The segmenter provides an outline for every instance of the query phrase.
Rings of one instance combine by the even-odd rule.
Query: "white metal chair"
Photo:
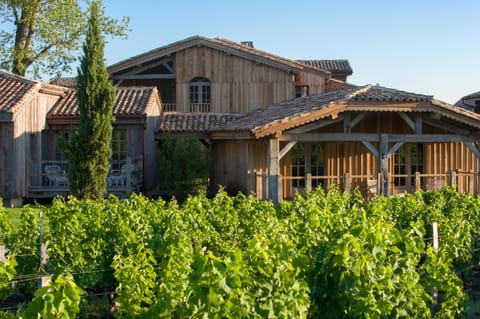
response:
[[[65,171],[61,169],[62,168],[58,165],[46,165],[44,168],[46,178],[48,186],[53,186],[57,187],[68,186],[68,179],[66,175],[65,176]]]
[[[107,182],[108,186],[122,186],[126,185],[126,165],[122,165],[120,170],[111,170],[108,176],[107,177]]]

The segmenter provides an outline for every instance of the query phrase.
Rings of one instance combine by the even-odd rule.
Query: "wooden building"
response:
[[[42,132],[47,128],[46,115],[53,105],[68,91],[64,88],[32,80],[0,70],[0,197],[4,199],[4,204],[8,206],[15,206],[21,204],[22,198],[27,197],[28,187],[28,175],[26,161],[38,161],[41,157],[41,140]]]
[[[63,152],[57,148],[55,140],[57,135],[67,138],[72,127],[78,125],[79,119],[78,105],[74,90],[28,79],[0,70],[0,196],[7,206],[19,206],[26,197],[32,199],[69,194],[69,184],[67,176],[68,164]],[[130,87],[118,89],[113,114],[115,118],[113,125],[111,171],[107,179],[109,192],[124,197],[134,191],[141,191],[150,194],[157,191],[158,183],[157,164],[155,160],[155,132],[159,126],[160,107],[161,103],[155,87]]]
[[[418,189],[432,189],[451,184],[463,191],[479,194],[479,149],[480,115],[468,109],[447,104],[430,96],[376,86],[354,86],[345,81],[352,71],[348,60],[291,60],[256,49],[251,42],[238,43],[224,39],[195,36],[137,55],[108,67],[112,81],[117,87],[117,99],[113,113],[116,119],[114,123],[112,171],[108,179],[109,191],[124,197],[132,191],[142,191],[148,194],[156,193],[159,182],[155,160],[156,141],[171,137],[194,136],[213,149],[214,166],[211,178],[212,192],[222,185],[230,192],[256,193],[262,198],[277,202],[286,199],[303,190],[336,184],[345,189],[360,188],[367,196],[408,192]],[[68,193],[68,181],[64,174],[68,169],[64,156],[55,146],[55,134],[67,137],[71,127],[78,124],[79,115],[71,78],[65,82],[68,88],[45,84],[6,74],[8,85],[0,83],[0,159],[2,166],[0,173],[0,196],[7,198],[38,197]]]
[[[244,113],[303,95],[321,93],[325,91],[326,80],[334,74],[342,78],[352,73],[349,63],[345,60],[329,60],[322,64],[322,60],[300,62],[280,57],[254,48],[251,42],[238,43],[220,38],[211,39],[199,36],[195,36],[133,57],[110,66],[108,70],[115,85],[122,86],[142,85],[157,86],[162,100],[162,108],[164,112],[173,111],[184,113]],[[332,72],[322,66],[332,66]]]
[[[480,126],[480,115],[435,99],[430,96],[410,93],[376,86],[364,86],[303,97],[279,103],[263,109],[250,112],[247,116],[224,125],[209,135],[216,145],[215,181],[221,185],[235,184],[242,192],[255,192],[261,197],[278,201],[291,198],[296,192],[315,187],[336,184],[343,188],[360,187],[366,195],[410,192],[419,189],[434,189],[450,184],[457,185],[459,191],[479,192],[479,160],[478,137]]]

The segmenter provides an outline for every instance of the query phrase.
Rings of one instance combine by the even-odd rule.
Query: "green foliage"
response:
[[[65,276],[58,276],[53,283],[36,291],[35,296],[31,303],[26,308],[24,316],[20,316],[20,318],[44,318],[46,319],[75,318],[80,310],[81,295],[85,292],[75,284],[72,276],[67,275]]]
[[[159,161],[161,177],[161,189],[176,197],[179,201],[184,201],[188,195],[192,195],[205,194],[208,187],[208,180],[212,164],[212,158],[211,151],[194,138],[168,138],[162,141],[159,151]]]
[[[59,144],[65,151],[69,165],[68,177],[70,182],[70,189],[72,194],[77,197],[98,200],[104,197],[107,185],[106,178],[110,169],[109,159],[111,155],[110,143],[112,135],[112,111],[115,99],[115,89],[109,79],[104,60],[104,41],[101,33],[99,15],[99,1],[92,1],[90,8],[87,36],[77,77],[78,83],[77,92],[80,114],[80,121],[79,128],[73,131],[70,142],[63,141]]]
[[[220,190],[212,200],[204,196],[188,197],[180,207],[176,201],[150,200],[137,194],[124,201],[114,197],[98,201],[72,199],[55,201],[47,212],[50,223],[48,270],[56,275],[73,271],[75,283],[89,291],[115,291],[115,316],[119,318],[381,318],[389,317],[461,318],[468,303],[459,274],[468,275],[468,269],[476,264],[478,247],[479,202],[477,198],[458,194],[450,189],[432,192],[420,192],[400,198],[377,197],[365,204],[357,192],[345,193],[333,187],[326,194],[322,189],[297,195],[294,201],[282,203],[278,208],[253,196],[238,195],[233,198]],[[432,221],[439,224],[440,244],[438,252],[432,250]],[[35,239],[25,239],[17,234],[17,242],[27,243]],[[436,290],[439,297],[433,298]]]
[[[87,23],[88,13],[82,9],[87,1],[67,0],[45,1],[32,0],[16,1],[0,0],[0,20],[5,24],[0,33],[0,64],[2,68],[9,69],[14,73],[24,75],[27,71],[37,77],[41,74],[59,76],[64,72],[70,71],[70,64],[77,59],[76,54],[81,46],[81,38],[85,33]],[[102,31],[111,36],[120,36],[124,37],[127,31],[129,19],[124,17],[121,22],[106,16],[101,9],[100,16]]]
[[[5,239],[5,245],[10,256],[15,256],[17,263],[16,271],[18,275],[29,275],[36,274],[43,270],[40,269],[39,244],[39,216],[37,211],[25,206],[22,210],[20,217],[20,223],[19,227],[11,232]],[[36,288],[36,282],[32,281],[26,281],[18,284],[16,287],[26,293],[33,293]]]
[[[3,202],[1,198],[0,199],[0,243],[3,243],[5,239],[12,230],[12,226],[7,216],[7,212],[3,206]]]

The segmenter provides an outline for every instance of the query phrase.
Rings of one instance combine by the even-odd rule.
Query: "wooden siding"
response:
[[[189,112],[189,82],[196,77],[203,77],[209,79],[211,88],[211,112],[231,112],[246,113],[251,110],[289,99],[294,97],[293,75],[281,70],[252,61],[223,53],[219,51],[204,47],[194,47],[176,53],[177,111],[182,112]]]
[[[19,198],[26,197],[27,193],[27,181],[29,173],[26,164],[28,159],[39,159],[42,148],[42,132],[46,127],[46,115],[52,105],[58,100],[58,96],[48,95],[49,94],[38,93],[36,97],[34,98],[22,108],[17,111],[13,119],[13,139],[14,143],[13,152],[9,153],[9,162],[12,162],[8,166],[11,176],[6,175],[5,178],[13,180],[5,193],[9,194],[4,196],[10,198]]]
[[[158,103],[154,103],[147,111],[146,126],[143,139],[143,150],[142,152],[144,160],[144,191],[147,196],[154,194],[158,192],[159,170],[159,166],[156,160],[157,155],[156,152],[157,149],[155,141],[155,133],[159,126],[160,114],[160,106]]]
[[[298,85],[303,86],[305,85],[309,87],[309,95],[312,95],[321,93],[325,92],[325,85],[326,79],[323,75],[316,73],[306,71],[302,71],[296,78],[295,83],[296,87]]]

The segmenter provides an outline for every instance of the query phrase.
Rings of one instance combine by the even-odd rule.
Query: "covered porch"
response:
[[[256,153],[265,155],[265,163],[247,154],[247,172],[255,181],[254,186],[247,188],[263,199],[269,199],[276,203],[285,199],[291,199],[295,193],[318,187],[326,187],[335,184],[342,189],[360,188],[366,197],[376,194],[391,195],[423,189],[429,190],[455,184],[459,192],[479,193],[479,164],[480,152],[478,145],[480,126],[480,116],[476,113],[441,102],[430,96],[411,93],[375,86],[367,86],[315,95],[284,102],[247,116],[226,126],[226,131],[215,133],[213,137],[219,139],[231,139],[231,144],[243,139],[250,145],[263,145],[264,150]]]

